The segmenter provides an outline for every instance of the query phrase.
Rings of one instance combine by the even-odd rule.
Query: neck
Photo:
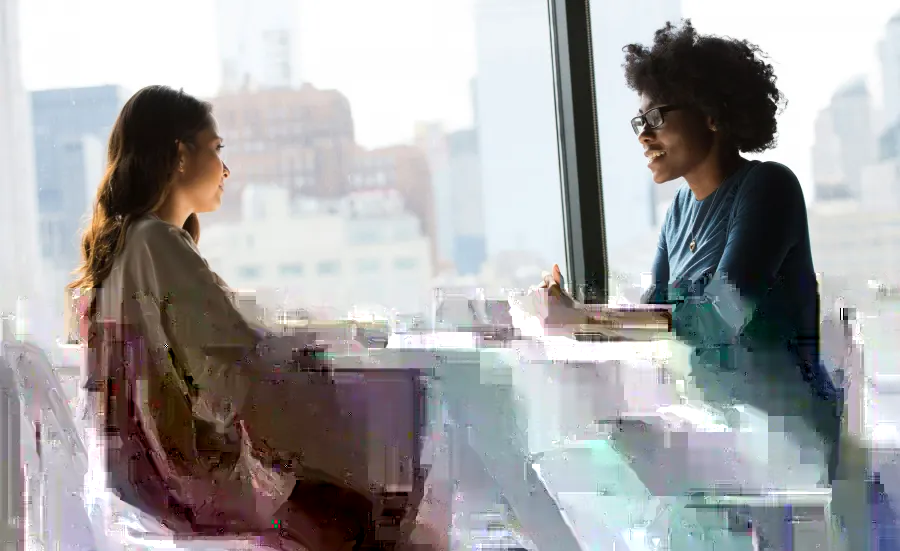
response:
[[[192,213],[192,209],[186,207],[173,200],[174,201],[167,201],[158,209],[153,213],[162,220],[179,228],[183,227],[187,219]]]
[[[721,155],[711,154],[707,162],[702,163],[684,177],[696,200],[703,200],[717,190],[724,180],[735,172],[746,161],[735,151]]]

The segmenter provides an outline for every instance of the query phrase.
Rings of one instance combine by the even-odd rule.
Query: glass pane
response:
[[[166,84],[211,101],[225,145],[223,157],[231,170],[220,211],[202,215],[203,235],[199,248],[226,283],[283,309],[307,308],[339,317],[361,304],[419,318],[430,311],[435,287],[484,287],[489,295],[536,283],[555,261],[565,268],[548,8],[546,0],[292,0],[123,3],[118,0],[4,2],[0,22],[19,29],[22,49],[13,49],[16,41],[0,43],[0,67],[20,58],[23,87],[1,95],[0,114],[30,102],[33,114],[17,119],[15,147],[28,162],[0,174],[2,189],[41,190],[40,199],[16,200],[34,215],[35,248],[58,226],[75,235],[89,211],[105,162],[106,138],[121,106],[134,92],[149,84]],[[61,240],[66,253],[45,258],[46,296],[54,305],[78,260],[79,246]],[[44,225],[39,237],[37,221],[69,219],[69,224]],[[0,145],[12,143],[0,134]]]
[[[657,0],[638,4],[604,0],[591,0],[606,220],[611,270],[618,276],[620,293],[635,301],[642,272],[650,272],[662,220],[682,180],[657,185],[652,183],[641,146],[628,124],[639,106],[638,97],[625,87],[622,46],[635,41],[651,46],[654,30],[683,17],[691,19],[698,32],[749,40],[766,52],[777,76],[777,86],[789,101],[778,117],[778,146],[760,155],[746,155],[753,159],[777,161],[789,167],[800,180],[806,201],[814,265],[819,278],[823,361],[840,361],[864,383],[848,397],[864,405],[864,416],[851,418],[852,431],[865,431],[884,445],[896,446],[900,411],[892,382],[898,371],[900,320],[900,167],[900,14],[896,1],[880,0],[867,3],[865,10],[851,10],[849,4],[819,3],[812,12],[807,5],[766,0],[760,2],[724,3],[707,0]],[[843,346],[839,307],[855,307],[861,335],[854,336],[851,346],[862,349],[861,355]]]
[[[670,198],[677,182],[654,187],[642,151],[630,122],[637,113],[638,102],[634,93],[626,87],[621,66],[624,60],[622,49],[626,44],[636,41],[646,42],[652,39],[654,31],[668,20],[678,21],[682,12],[679,1],[657,0],[639,3],[608,0],[590,0],[598,102],[598,121],[601,151],[601,172],[603,185],[604,211],[610,270],[610,302],[625,299],[636,302],[635,290],[640,284],[640,274],[649,270],[656,249],[657,229],[662,217],[655,205],[665,203],[665,196]]]
[[[634,300],[641,283],[641,274],[650,271],[662,219],[683,179],[654,185],[643,151],[629,123],[639,107],[638,97],[625,86],[622,47],[635,41],[651,47],[654,30],[689,17],[699,33],[745,38],[766,52],[778,78],[777,85],[789,102],[778,118],[778,140],[776,148],[747,158],[776,161],[788,166],[798,177],[806,195],[815,267],[822,276],[823,312],[832,308],[835,296],[852,292],[856,306],[870,298],[869,279],[897,285],[899,235],[896,231],[900,201],[900,155],[898,126],[900,87],[900,20],[895,2],[884,0],[871,3],[871,9],[850,13],[845,6],[821,4],[811,19],[808,7],[769,0],[759,3],[726,4],[708,0],[655,0],[639,3],[591,0],[606,222],[613,290]],[[797,44],[815,44],[815,55]],[[849,42],[831,40],[836,35],[853,37]]]

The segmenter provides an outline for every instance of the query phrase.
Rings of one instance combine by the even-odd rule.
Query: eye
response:
[[[221,151],[225,148],[224,144],[218,144],[216,147],[216,151]]]

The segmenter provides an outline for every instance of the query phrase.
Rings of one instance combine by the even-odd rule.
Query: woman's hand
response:
[[[321,371],[329,369],[326,353],[334,344],[320,340],[314,332],[302,330],[292,330],[282,334],[267,334],[260,343],[260,352],[263,358],[275,365],[299,371]]]
[[[558,264],[554,264],[551,272],[544,275],[543,280],[539,287],[548,290],[548,311],[547,324],[552,325],[585,324],[589,322],[589,316],[568,293],[563,290],[563,278]]]

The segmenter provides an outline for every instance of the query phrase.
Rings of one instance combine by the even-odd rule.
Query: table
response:
[[[438,358],[433,387],[446,405],[456,439],[479,455],[538,549],[560,550],[613,547],[634,548],[624,527],[649,523],[690,490],[714,487],[716,481],[728,481],[733,486],[753,487],[761,481],[776,480],[783,490],[788,481],[798,481],[800,488],[816,484],[822,469],[795,447],[780,444],[765,425],[744,433],[720,412],[686,402],[678,378],[683,366],[672,366],[666,348],[649,343],[586,343],[564,338],[527,339],[489,346],[471,333],[433,333],[393,337],[390,347],[427,350]],[[648,506],[640,515],[610,516],[597,512],[598,492],[628,498],[615,504],[608,498],[604,509],[625,511],[639,504]],[[580,467],[553,459],[585,445],[594,448]],[[793,468],[773,472],[774,461],[750,461],[765,445]],[[641,429],[611,433],[596,421],[624,419]],[[737,416],[738,427],[761,418],[751,412]],[[722,529],[729,546],[747,546]],[[622,451],[630,450],[633,461],[623,461]],[[601,449],[604,442],[612,443],[616,449]],[[700,520],[683,522],[700,526]]]

